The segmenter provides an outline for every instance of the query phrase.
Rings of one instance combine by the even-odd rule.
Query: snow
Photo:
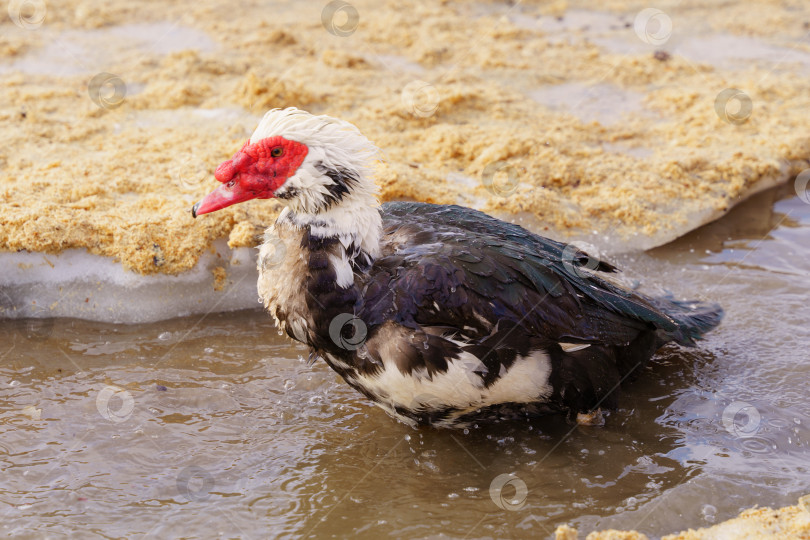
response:
[[[179,275],[141,275],[124,269],[119,262],[78,249],[67,250],[58,254],[23,252],[0,252],[0,317],[22,318],[70,317],[116,323],[134,323],[149,322],[190,315],[258,307],[256,250],[248,248],[229,249],[224,239],[214,243],[215,253],[207,252],[193,269]],[[221,289],[216,291],[213,269],[222,266],[228,273]]]

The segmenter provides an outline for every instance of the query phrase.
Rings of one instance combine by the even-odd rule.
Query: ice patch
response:
[[[68,30],[61,32],[42,30],[43,46],[28,53],[10,63],[0,63],[0,72],[19,71],[24,73],[65,76],[103,71],[118,60],[129,55],[166,54],[183,50],[214,51],[218,45],[203,31],[167,22],[127,24],[92,30]],[[21,32],[11,27],[11,32]]]
[[[215,253],[206,252],[193,269],[179,275],[142,275],[126,270],[111,258],[90,254],[84,250],[73,249],[57,254],[22,252],[0,252],[0,317],[20,318],[29,317],[68,317],[116,323],[143,323],[196,314],[244,309],[258,306],[256,251],[249,248],[229,249],[225,240],[217,240],[213,246]],[[213,270],[218,267],[225,268],[226,275],[219,291],[215,290],[216,282]]]
[[[372,54],[367,57],[373,62],[377,62],[393,73],[409,73],[413,74],[424,73],[425,69],[418,63],[410,61],[406,57],[399,55]]]
[[[658,44],[645,43],[634,31],[634,19],[637,13],[611,13],[572,9],[567,10],[563,16],[529,16],[509,8],[506,12],[511,22],[517,26],[532,30],[539,29],[550,42],[576,43],[583,39],[596,44],[607,52],[624,55],[645,55],[659,49],[686,58],[691,61],[709,64],[718,68],[734,70],[745,69],[756,63],[775,69],[794,69],[798,64],[805,73],[810,67],[810,54],[797,48],[787,39],[778,42],[749,36],[742,36],[715,32],[701,25],[690,24],[681,15],[683,11],[674,6],[662,8],[666,17],[672,19],[673,33]]]
[[[753,37],[724,34],[698,36],[683,41],[676,46],[674,52],[692,60],[711,64],[718,67],[730,69],[743,69],[749,67],[752,62],[757,62],[775,69],[781,66],[785,69],[794,64],[801,64],[806,70],[810,65],[810,54],[797,49],[779,46]]]
[[[593,85],[573,82],[554,85],[545,86],[529,92],[529,97],[542,104],[552,109],[563,110],[572,114],[585,123],[596,121],[606,125],[617,124],[625,114],[653,114],[642,106],[643,93],[624,89],[609,83],[600,83]]]

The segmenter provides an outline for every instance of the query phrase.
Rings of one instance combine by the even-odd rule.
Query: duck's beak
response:
[[[244,189],[238,181],[231,186],[228,184],[223,184],[207,195],[200,201],[193,205],[191,212],[194,218],[200,215],[216,211],[235,204],[256,198],[258,194]]]

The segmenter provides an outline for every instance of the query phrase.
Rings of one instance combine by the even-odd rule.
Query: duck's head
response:
[[[217,167],[215,176],[222,184],[192,207],[194,217],[252,199],[277,198],[297,213],[316,214],[328,211],[331,207],[357,195],[375,198],[376,188],[369,171],[371,161],[377,156],[378,150],[353,124],[327,116],[317,116],[295,108],[270,110],[264,117],[251,137],[234,156]]]

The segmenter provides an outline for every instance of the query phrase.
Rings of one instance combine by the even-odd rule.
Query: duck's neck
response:
[[[382,231],[382,221],[379,209],[379,202],[374,192],[370,190],[358,190],[345,197],[337,204],[317,213],[309,213],[285,208],[279,216],[275,227],[288,227],[306,232],[312,237],[324,239],[335,238],[345,251],[347,257],[351,260],[364,252],[371,262],[380,255],[380,239]]]
[[[357,274],[365,272],[379,255],[382,221],[376,196],[346,197],[327,211],[311,214],[296,212],[288,208],[281,213],[274,227],[268,230],[259,257],[259,293],[266,307],[290,336],[320,350],[328,351],[336,347],[329,337],[329,326],[337,315],[354,312],[361,295],[356,285]]]

